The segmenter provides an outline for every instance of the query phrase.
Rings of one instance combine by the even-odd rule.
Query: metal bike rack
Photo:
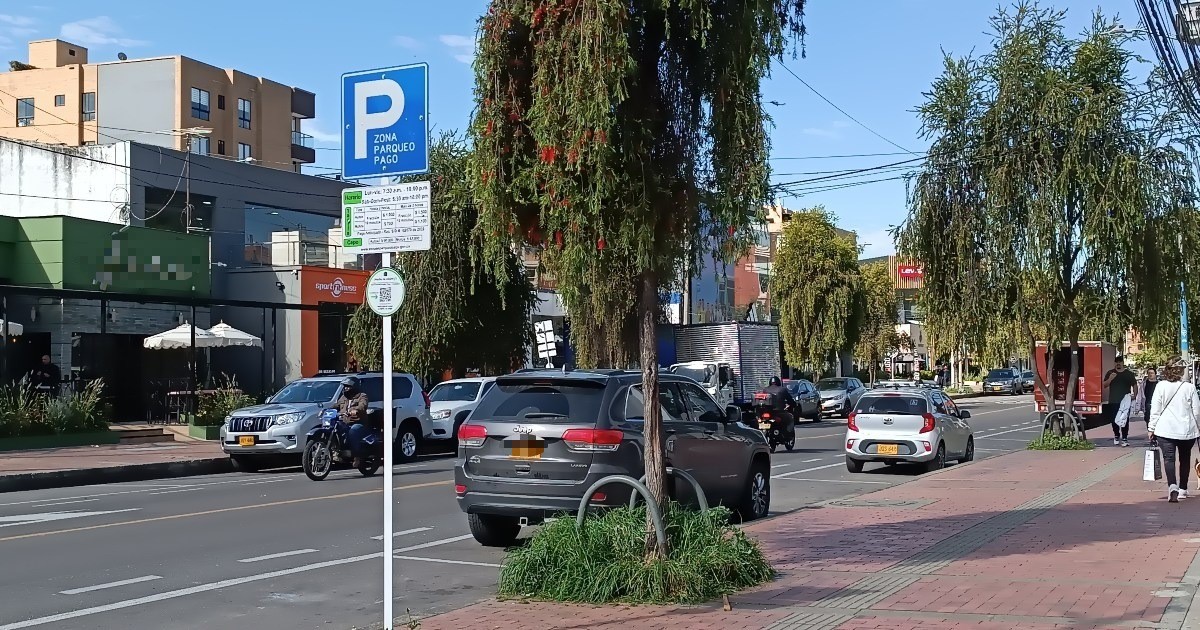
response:
[[[1043,419],[1042,435],[1046,434],[1052,424],[1051,419],[1058,415],[1062,415],[1065,423],[1069,423],[1072,433],[1077,437],[1081,437],[1086,438],[1086,434],[1082,427],[1080,420],[1073,411],[1065,409],[1057,409],[1047,413]]]
[[[697,480],[687,472],[683,470],[667,467],[666,471],[668,475],[676,475],[682,478],[691,484],[696,494],[701,511],[707,511],[709,508],[705,493]],[[633,493],[630,498],[629,507],[633,507],[637,504],[638,495]],[[643,475],[639,481],[644,484],[646,480],[646,475]]]
[[[661,511],[652,499],[650,492],[644,484],[627,475],[611,475],[603,478],[594,483],[585,493],[580,502],[577,514],[576,525],[577,530],[581,529],[587,514],[587,508],[592,497],[600,488],[611,483],[617,482],[628,485],[645,498],[651,516],[659,546],[666,546],[666,534]]]

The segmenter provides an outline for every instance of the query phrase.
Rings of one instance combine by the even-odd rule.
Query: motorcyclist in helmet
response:
[[[342,380],[342,392],[337,403],[337,409],[341,420],[349,426],[347,441],[354,458],[354,467],[359,467],[363,456],[363,441],[370,433],[370,428],[367,423],[369,399],[365,393],[361,390],[358,378],[350,376]]]
[[[791,435],[794,430],[795,420],[791,410],[796,408],[798,401],[793,397],[791,393],[782,383],[781,379],[777,376],[772,376],[768,384],[763,390],[763,392],[771,395],[775,402],[773,411],[777,412],[786,422],[783,428],[786,434]]]

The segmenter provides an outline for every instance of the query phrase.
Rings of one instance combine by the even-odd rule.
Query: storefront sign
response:
[[[912,279],[923,278],[923,266],[917,265],[898,265],[898,274],[901,278]]]
[[[341,277],[337,277],[329,281],[317,281],[314,286],[317,291],[327,293],[335,298],[339,298],[345,293],[357,295],[359,288],[356,284],[347,284]]]

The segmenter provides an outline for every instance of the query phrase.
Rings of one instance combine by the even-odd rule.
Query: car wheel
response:
[[[848,471],[852,473],[859,473],[863,472],[864,462],[856,460],[848,456],[846,458],[846,466]]]
[[[784,444],[787,451],[790,452],[794,450],[796,439],[793,433],[788,442]]]
[[[763,518],[768,516],[771,496],[770,483],[770,469],[764,463],[755,463],[752,467],[743,499],[738,511],[743,522]]]
[[[233,467],[236,471],[252,473],[261,471],[262,466],[258,458],[250,456],[231,456],[231,460]]]
[[[394,448],[394,455],[396,463],[407,463],[416,459],[419,450],[420,442],[420,436],[419,425],[415,422],[410,420],[402,424],[396,438]]]
[[[965,463],[973,461],[975,456],[975,449],[973,437],[969,437],[963,457],[959,459],[959,463]]]
[[[926,463],[926,472],[931,472],[943,469],[946,464],[946,451],[944,443],[939,443],[937,451],[933,460]]]
[[[519,521],[516,517],[511,517],[494,515],[476,514],[468,514],[468,524],[472,535],[481,545],[489,547],[509,547],[514,544],[520,532],[521,527]]]

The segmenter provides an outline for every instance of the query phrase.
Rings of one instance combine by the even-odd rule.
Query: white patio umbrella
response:
[[[7,321],[8,331],[9,336],[21,336],[23,333],[23,325],[18,323],[9,321],[8,323]],[[0,335],[3,335],[5,321],[0,318]]]
[[[224,344],[221,338],[204,329],[194,327],[189,322],[178,327],[146,338],[143,343],[144,347],[148,349],[164,350],[171,349],[186,349],[192,347],[192,330],[194,329],[196,348],[204,348],[219,347]]]
[[[218,325],[212,327],[207,332],[219,338],[223,342],[217,347],[262,347],[262,342],[260,338],[235,328],[221,321]]]

